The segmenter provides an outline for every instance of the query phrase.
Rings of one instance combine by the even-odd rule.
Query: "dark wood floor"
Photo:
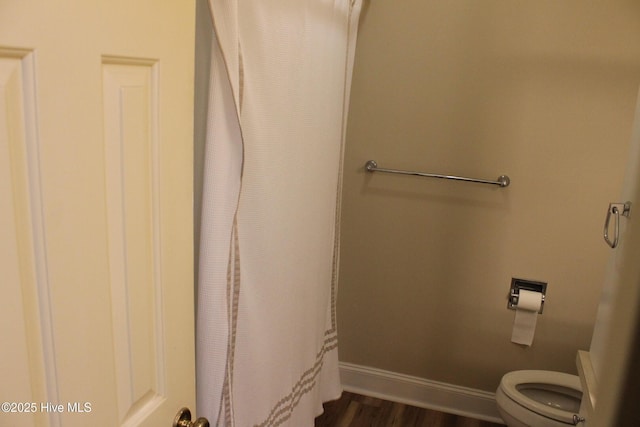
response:
[[[380,399],[344,392],[340,399],[324,404],[324,413],[315,419],[315,427],[504,427],[503,425],[464,417],[387,401]]]

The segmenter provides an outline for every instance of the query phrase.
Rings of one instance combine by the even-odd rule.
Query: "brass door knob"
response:
[[[206,418],[202,417],[199,418],[194,421],[191,421],[191,412],[188,408],[184,407],[178,411],[174,420],[172,427],[210,427],[209,421]]]

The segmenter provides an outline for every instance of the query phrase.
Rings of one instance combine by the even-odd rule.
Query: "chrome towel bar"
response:
[[[394,169],[380,168],[374,160],[368,160],[365,165],[365,169],[369,172],[380,172],[400,174],[434,178],[446,179],[463,181],[495,185],[502,187],[507,187],[510,183],[510,178],[506,175],[502,175],[495,181],[471,178],[449,175],[434,174],[411,171],[397,170]]]

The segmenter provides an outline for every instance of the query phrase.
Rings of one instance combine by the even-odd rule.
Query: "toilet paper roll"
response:
[[[518,305],[517,303],[511,341],[515,343],[531,346],[534,336],[538,313],[542,304],[542,294],[539,292],[524,290],[519,291]]]

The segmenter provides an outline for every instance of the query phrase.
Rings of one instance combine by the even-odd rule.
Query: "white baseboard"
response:
[[[416,377],[348,363],[340,362],[339,366],[342,386],[347,391],[387,400],[464,416],[497,423],[503,423],[496,406],[495,393],[478,390],[434,381]]]

